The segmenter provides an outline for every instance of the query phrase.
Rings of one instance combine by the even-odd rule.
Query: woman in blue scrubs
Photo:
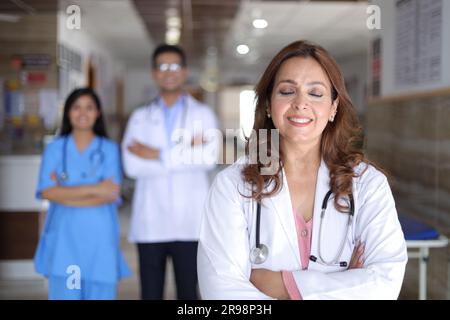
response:
[[[37,198],[50,200],[50,204],[44,228],[35,257],[35,270],[49,279],[49,299],[115,299],[117,282],[123,277],[128,276],[130,272],[120,250],[119,239],[120,239],[117,209],[120,199],[121,168],[118,145],[107,138],[100,102],[94,91],[86,87],[72,92],[65,102],[61,132],[60,136],[46,147],[42,159],[37,190]]]

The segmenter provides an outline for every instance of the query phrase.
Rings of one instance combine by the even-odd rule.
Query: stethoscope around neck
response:
[[[181,97],[182,101],[182,106],[181,125],[182,126],[177,129],[186,129],[187,125],[187,115],[189,106],[188,99],[187,95],[183,93]],[[148,104],[149,111],[150,115],[157,105],[161,106],[160,101],[163,98],[159,95],[153,98],[152,98]],[[183,139],[184,138],[180,137],[173,143],[176,145],[180,145],[183,143]],[[158,124],[158,122],[154,120],[152,120],[154,124]],[[169,136],[169,141],[171,140]],[[166,108],[165,105],[164,108]]]
[[[181,121],[182,125],[181,128],[186,128],[188,108],[188,98],[184,93],[181,97],[182,105],[182,117]],[[161,106],[160,102],[161,96],[157,96],[153,98],[152,98],[148,104],[148,107],[151,113],[156,106]],[[164,108],[166,108],[165,105]]]
[[[354,217],[354,202],[353,195],[349,194],[350,207],[345,232],[335,256],[332,260],[325,260],[322,256],[321,252],[322,234],[322,227],[329,199],[332,194],[332,190],[329,190],[323,199],[320,217],[318,247],[318,257],[310,255],[309,259],[316,263],[327,266],[334,266],[347,267],[348,263],[345,261],[339,261],[344,249],[346,238]],[[261,205],[259,201],[257,203],[256,225],[255,240],[255,245],[250,252],[250,262],[254,264],[262,264],[268,259],[269,249],[266,244],[260,243]]]
[[[59,176],[60,180],[62,181],[66,181],[70,178],[69,177],[67,169],[67,151],[68,135],[64,137],[62,157],[62,161],[63,169]],[[102,150],[103,141],[103,137],[99,137],[99,142],[97,148],[90,154],[89,159],[91,164],[96,162],[99,163],[103,163],[104,159],[104,154]],[[95,161],[96,157],[98,157],[98,161]]]

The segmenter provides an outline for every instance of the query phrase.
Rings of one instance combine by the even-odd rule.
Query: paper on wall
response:
[[[41,89],[39,95],[39,114],[43,120],[45,125],[46,129],[53,129],[55,126],[58,114],[58,95],[56,89]]]

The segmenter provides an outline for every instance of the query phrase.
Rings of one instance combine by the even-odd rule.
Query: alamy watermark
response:
[[[369,30],[376,30],[374,29],[380,30],[381,28],[381,8],[377,5],[369,5],[366,10],[366,12],[368,15],[368,17],[366,21],[366,25]]]
[[[226,129],[224,138],[223,131],[216,129],[212,129],[202,130],[200,120],[193,123],[193,131],[182,128],[175,129],[171,137],[171,141],[172,147],[169,153],[165,155],[166,159],[172,164],[177,165],[202,165],[225,164],[233,164],[235,160],[243,156],[248,155],[246,160],[248,164],[255,164],[259,163],[263,165],[260,173],[263,175],[270,175],[274,174],[278,171],[279,161],[279,131],[276,129],[260,129],[257,134],[253,129],[247,142],[241,139],[241,129]],[[193,138],[199,134],[202,135],[203,144],[193,145]],[[239,142],[246,145],[247,149],[238,147]],[[225,154],[220,155],[222,150],[226,150]],[[195,135],[191,132],[198,132]]]
[[[66,282],[66,285],[67,289],[72,290],[80,290],[81,288],[81,268],[77,265],[69,265],[66,270],[66,272],[68,275]]]
[[[66,8],[66,14],[68,15],[66,21],[66,27],[70,30],[74,30],[74,29],[78,30],[81,29],[81,8],[77,5],[71,5]]]
[[[81,10],[80,6],[76,5],[71,5],[66,8],[67,19],[66,17],[66,27],[71,30],[77,30],[81,29]],[[381,8],[377,5],[369,5],[366,10],[366,12],[368,15],[366,22],[366,27],[370,30],[378,29],[377,30],[381,29]]]

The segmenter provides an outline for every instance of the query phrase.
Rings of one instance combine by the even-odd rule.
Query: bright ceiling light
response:
[[[267,20],[263,19],[254,19],[253,22],[253,26],[258,29],[263,29],[267,27],[268,25],[268,24]]]
[[[250,50],[248,46],[244,44],[243,44],[236,46],[236,51],[240,54],[244,55],[248,53]]]
[[[172,28],[181,28],[181,19],[177,16],[171,16],[166,19],[166,23],[167,27]]]
[[[166,43],[172,45],[176,45],[179,43],[180,37],[180,30],[176,28],[171,28],[166,31],[165,40]]]

